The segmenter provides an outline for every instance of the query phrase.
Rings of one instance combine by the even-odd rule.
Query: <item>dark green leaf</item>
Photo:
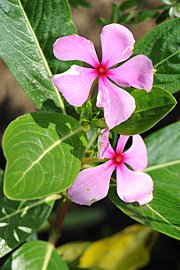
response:
[[[164,10],[164,11],[160,13],[158,17],[156,19],[156,24],[162,23],[164,21],[169,17],[169,10]]]
[[[180,89],[180,75],[179,77],[180,69],[180,34],[179,36],[180,28],[180,19],[176,19],[165,22],[156,27],[137,43],[135,47],[134,54],[145,54],[153,61],[154,67],[156,71],[154,79],[154,86],[161,87],[169,92],[174,93]]]
[[[145,92],[147,91],[133,90],[130,94],[135,98],[136,104],[136,108],[134,112],[130,118],[129,119],[118,126],[114,128],[114,131],[121,134],[132,135],[141,133],[151,128],[173,109],[176,103],[176,102],[174,98],[171,94],[164,90],[159,88],[154,87],[150,93]]]
[[[149,226],[158,231],[180,240],[180,223],[179,210],[178,208],[180,204],[180,200],[164,189],[159,187],[155,186],[154,194],[154,198],[152,202],[146,205],[142,206],[135,204],[127,204],[121,201],[117,195],[115,185],[111,185],[109,194],[110,198],[115,205],[126,214],[137,221],[145,225]]]
[[[30,1],[26,0],[22,0],[22,3],[29,20],[36,35],[40,45],[49,65],[52,72],[54,74],[62,72],[70,67],[70,62],[66,62],[60,61],[55,58],[53,54],[53,44],[57,38],[61,36],[70,35],[76,33],[76,29],[72,21],[71,16],[70,8],[67,0],[43,0],[45,1],[33,0]]]
[[[120,6],[120,10],[125,10],[133,7],[137,7],[142,1],[143,0],[126,0],[128,1],[124,1]]]
[[[180,123],[176,123],[162,129],[147,137],[146,141],[149,159],[149,167],[144,171],[150,174],[154,182],[153,200],[148,205],[140,206],[135,203],[129,204],[122,202],[117,195],[115,185],[112,185],[110,189],[110,197],[114,204],[125,213],[134,219],[153,228],[154,229],[166,234],[177,239],[180,239],[180,217],[179,213],[180,205],[179,181],[180,177],[180,154],[179,150],[180,146]]]
[[[143,10],[141,11],[137,14],[137,15],[132,21],[132,23],[139,23],[148,19],[154,18],[157,14],[157,12],[152,10]]]
[[[55,200],[57,196],[52,196],[45,199],[39,201],[19,202],[10,200],[5,197],[3,193],[3,177],[1,174],[0,179],[0,258],[22,243],[26,239],[35,231],[40,227],[47,218],[51,210],[53,205],[53,201]]]
[[[132,22],[130,21],[132,21],[134,16],[134,12],[128,12],[123,14],[121,14],[123,15],[119,17],[118,23],[125,23],[123,24],[127,23],[128,24]]]
[[[112,9],[111,22],[114,23],[118,22],[119,18],[121,14],[120,15],[120,10],[117,4],[113,3],[111,7]]]
[[[41,198],[55,193],[64,191],[71,185],[78,173],[81,166],[81,159],[85,151],[86,141],[85,133],[74,118],[62,114],[46,112],[38,113],[27,114],[14,120],[6,130],[3,140],[3,147],[5,156],[7,160],[7,164],[5,174],[5,187],[4,185],[5,194],[10,198],[15,199],[32,199]]]
[[[64,0],[50,1],[46,1],[48,4],[43,1],[28,1],[27,9],[29,10],[31,4],[31,14],[37,15],[36,16],[33,21],[33,25],[37,32],[38,38],[35,33],[20,0],[12,0],[10,1],[4,0],[0,2],[0,49],[1,47],[0,55],[9,67],[12,72],[23,89],[33,102],[37,108],[45,110],[60,110],[64,111],[64,106],[59,92],[52,83],[50,78],[52,74],[40,45],[42,46],[46,56],[50,59],[52,55],[51,48],[53,40],[61,35],[72,33],[75,31],[70,16],[68,3]],[[64,9],[60,6],[62,2]],[[51,13],[49,9],[51,5]],[[51,66],[54,65],[52,61]],[[27,3],[24,0],[23,3]]]
[[[81,6],[86,8],[90,8],[91,6],[91,5],[88,1],[84,0],[69,0],[70,5],[77,8],[77,7]]]
[[[12,254],[11,269],[12,270],[67,270],[69,269],[65,263],[58,254],[55,250],[53,245],[47,242],[41,241],[31,241],[23,245],[16,251]]]

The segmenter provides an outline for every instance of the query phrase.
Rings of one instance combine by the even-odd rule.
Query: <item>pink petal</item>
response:
[[[112,158],[114,156],[115,152],[111,146],[109,140],[109,130],[107,129],[103,129],[100,134],[98,140],[98,156],[101,158]]]
[[[144,142],[140,135],[135,135],[131,137],[133,138],[132,145],[124,154],[124,162],[131,166],[134,170],[138,170],[142,171],[147,167],[148,161],[148,157],[145,143]]]
[[[122,153],[127,142],[130,136],[121,135],[118,140],[116,148],[116,153],[120,154],[121,153]]]
[[[75,34],[73,35],[65,36],[60,38],[56,40],[53,46],[53,50],[55,57],[59,59],[64,61],[71,60],[79,60],[87,63],[93,66],[95,66],[99,64],[99,62],[93,43],[85,38]]]
[[[117,167],[117,191],[118,195],[123,201],[128,203],[137,202],[141,205],[149,203],[153,198],[152,192],[153,190],[153,182],[150,176],[147,174],[143,172],[135,172],[128,169],[125,165],[120,165],[122,166]]]
[[[94,69],[88,68],[80,67],[76,65],[72,65],[70,69],[63,73],[52,76],[52,80],[55,85],[65,98],[71,105],[78,106],[78,107],[82,105],[87,99],[92,85],[95,78],[96,78],[96,74],[94,73]]]
[[[112,163],[113,162],[109,161],[105,163],[96,167],[86,169],[80,172],[75,181],[69,189],[68,191],[68,195],[72,201],[78,204],[83,205],[90,205],[95,202],[102,199],[107,195],[109,188],[110,179],[113,171],[115,167]]]
[[[109,68],[110,67],[118,63],[127,59],[131,56],[135,41],[133,35],[129,29],[124,26],[117,24],[113,23],[103,27],[101,35],[102,55],[102,65],[104,65]]]
[[[106,123],[110,129],[118,125],[122,122],[126,121],[132,114],[135,109],[135,101],[133,97],[127,92],[118,87],[112,83],[105,77],[100,77],[99,80],[99,89],[97,99],[97,104],[96,102],[97,107],[103,107],[104,109],[104,115]]]
[[[108,73],[108,77],[115,81],[118,84],[123,87],[128,87],[132,86],[139,89],[144,89],[148,92],[150,92],[152,88],[153,82],[153,65],[150,59],[144,55],[139,55],[132,58],[120,66],[114,69],[109,70]]]

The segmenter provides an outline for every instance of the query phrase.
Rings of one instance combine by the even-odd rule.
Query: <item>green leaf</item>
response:
[[[142,206],[137,205],[136,203],[128,204],[121,201],[117,195],[115,185],[111,186],[109,195],[114,204],[125,213],[134,219],[153,228],[154,229],[177,239],[180,239],[180,217],[179,213],[180,197],[179,189],[180,169],[180,154],[178,150],[180,147],[180,123],[176,123],[162,129],[147,137],[146,141],[149,159],[149,167],[145,171],[152,177],[154,184],[153,200],[149,204]]]
[[[112,12],[110,21],[113,23],[114,23],[118,22],[120,15],[121,17],[119,6],[117,4],[113,3],[112,4],[111,6]]]
[[[109,270],[107,269],[116,270],[123,270],[138,269],[148,263],[150,259],[149,252],[149,247],[153,244],[157,234],[150,229],[141,225],[133,225],[118,233],[109,237],[103,239],[95,242],[89,245],[85,250],[83,254],[80,259],[80,267],[93,267],[103,270]]]
[[[152,134],[145,139],[145,142],[147,146],[148,155],[149,159],[148,163],[148,167],[145,171],[152,176],[155,184],[173,194],[172,195],[180,198],[180,181],[179,183],[180,175],[180,150],[179,152],[180,146],[180,122],[178,122],[161,129],[158,131]]]
[[[26,0],[22,0],[22,3],[25,10],[27,16],[38,39],[40,45],[48,63],[53,74],[62,72],[66,70],[71,66],[71,62],[60,61],[55,58],[53,54],[53,44],[58,37],[62,36],[69,35],[73,34],[77,32],[75,27],[71,18],[71,13],[69,5],[67,0],[43,0],[45,1],[33,0],[30,1]]]
[[[50,78],[52,74],[44,55],[50,59],[52,55],[50,51],[50,46],[52,45],[53,39],[57,38],[62,34],[70,33],[75,31],[70,16],[68,2],[64,0],[50,1],[46,1],[48,4],[43,1],[28,1],[27,9],[29,10],[31,4],[31,12],[38,11],[34,20],[33,25],[37,32],[38,38],[35,33],[20,0],[12,0],[10,1],[4,0],[0,2],[0,49],[1,47],[0,55],[9,67],[12,72],[23,89],[33,102],[37,108],[44,110],[61,110],[64,112],[64,106],[59,92],[52,83]],[[49,12],[50,8],[50,3],[52,5],[51,13]],[[63,6],[59,5],[63,2]],[[23,1],[24,5],[27,2]],[[51,61],[51,66],[54,64]],[[40,43],[43,48],[40,47]]]
[[[137,7],[140,3],[141,5],[142,0],[126,0],[128,1],[124,1],[120,6],[120,10],[125,10],[133,7]]]
[[[158,231],[176,239],[180,240],[180,220],[178,207],[180,204],[180,200],[164,189],[155,185],[154,193],[154,198],[152,202],[143,206],[140,206],[134,203],[132,204],[127,204],[121,201],[117,195],[116,190],[116,186],[111,184],[109,196],[112,201],[119,209],[132,218],[141,223],[145,225],[149,226]]]
[[[1,174],[0,179],[0,248],[0,258],[15,248],[26,239],[35,231],[39,228],[48,217],[53,205],[53,201],[55,200],[57,196],[52,196],[42,200],[25,202],[20,202],[9,200],[4,196],[3,191],[3,177]]]
[[[180,69],[180,34],[179,36],[180,28],[180,19],[175,19],[162,23],[161,25],[157,26],[138,42],[135,47],[134,54],[144,54],[149,57],[152,61],[154,65],[156,72],[154,78],[154,86],[160,87],[172,93],[174,93],[180,89],[180,75],[179,77]]]
[[[73,118],[62,114],[46,112],[39,113],[31,113],[18,118],[9,125],[3,137],[3,147],[5,156],[7,160],[7,164],[5,174],[5,183],[4,188],[6,196],[15,200],[24,199],[35,199],[50,195],[54,193],[61,192],[67,189],[72,183],[80,170],[81,164],[81,159],[84,153],[86,145],[86,139],[84,131],[77,121]]]
[[[47,242],[41,241],[31,241],[23,245],[16,251],[12,254],[11,270],[63,270],[68,270],[68,268],[61,258],[55,250],[53,245]]]
[[[80,6],[87,8],[93,7],[92,6],[88,1],[84,0],[69,0],[70,5],[76,8],[78,8]]]
[[[166,91],[162,89],[154,87],[150,93],[145,92],[147,91],[141,90],[142,91],[134,89],[131,93],[131,95],[135,98],[136,104],[136,108],[134,112],[130,118],[129,119],[118,126],[114,128],[114,131],[121,134],[129,135],[138,134],[143,132],[151,128],[158,122],[173,109],[176,104],[176,101],[172,95]]]
[[[137,17],[135,17],[132,21],[132,23],[137,24],[135,23],[139,23],[148,19],[149,19],[153,18],[157,16],[157,12],[152,10],[144,10],[140,11],[137,15]]]

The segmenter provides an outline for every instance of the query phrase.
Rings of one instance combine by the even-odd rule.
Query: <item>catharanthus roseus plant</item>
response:
[[[101,35],[102,53],[102,58],[101,62],[99,61],[92,42],[78,35],[72,35],[60,38],[54,43],[54,55],[60,60],[66,61],[69,60],[80,60],[92,66],[94,68],[87,68],[74,65],[68,70],[61,74],[53,76],[52,80],[59,90],[67,100],[71,104],[75,106],[81,106],[88,98],[94,80],[98,77],[98,86],[97,107],[104,107],[104,116],[107,124],[110,129],[127,120],[132,114],[136,107],[134,98],[126,91],[125,91],[111,82],[111,80],[123,87],[128,87],[132,86],[139,89],[144,89],[148,92],[151,92],[153,81],[153,66],[151,60],[144,55],[139,55],[132,58],[120,66],[115,67],[117,64],[126,60],[133,54],[133,49],[135,41],[131,32],[124,26],[116,24],[111,24],[103,27]]]
[[[149,248],[155,242],[157,231],[180,240],[179,211],[179,161],[180,123],[176,122],[155,132],[151,128],[168,114],[177,105],[173,94],[180,89],[179,44],[180,20],[176,19],[164,23],[154,28],[136,43],[131,31],[121,24],[109,24],[102,28],[101,36],[102,58],[98,59],[94,46],[89,40],[78,35],[72,20],[68,0],[50,0],[46,6],[43,1],[0,0],[0,55],[10,69],[22,88],[37,108],[37,111],[20,116],[9,124],[3,136],[2,146],[6,164],[0,171],[0,258],[7,255],[0,263],[1,270],[16,270],[35,269],[52,270],[107,269],[116,270],[127,264],[126,269],[142,268],[149,260]],[[107,239],[93,243],[87,242],[75,242],[62,245],[59,239],[62,234],[62,227],[68,230],[68,242],[74,230],[77,238],[77,228],[81,230],[87,225],[93,224],[93,240],[94,238],[94,225],[106,228]],[[121,210],[112,221],[113,227],[107,227],[105,217],[109,210],[106,206],[106,201],[97,202],[105,197]],[[126,226],[121,215],[121,211],[138,222],[148,226],[135,225],[112,236],[117,228]],[[92,207],[73,206],[73,203],[89,205],[96,202]],[[97,96],[94,86],[98,82]],[[12,92],[16,96],[16,88]],[[102,230],[99,235],[105,235]],[[100,211],[96,209],[101,205]]]
[[[113,150],[109,142],[108,138],[109,134],[108,130],[104,130],[101,135],[99,139],[99,157],[109,159],[107,162],[94,168],[86,169],[80,172],[71,188],[69,189],[68,194],[72,201],[80,204],[89,205],[96,201],[104,198],[108,193],[111,176],[114,170],[116,169],[117,192],[119,197],[125,202],[131,203],[133,202],[137,202],[141,205],[148,203],[152,200],[153,196],[152,194],[153,186],[153,182],[151,178],[148,174],[142,172],[147,166],[147,154],[146,147],[140,135],[133,136],[133,140],[132,145],[128,150],[124,152],[124,148],[130,136],[121,136],[117,143],[116,151]],[[134,171],[128,169],[125,164],[129,164]]]

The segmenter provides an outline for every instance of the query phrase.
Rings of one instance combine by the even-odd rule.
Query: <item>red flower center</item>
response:
[[[118,154],[116,153],[113,158],[113,163],[114,161],[115,165],[121,165],[124,161],[124,159],[123,154]]]
[[[102,76],[102,75],[106,76],[107,74],[107,70],[105,66],[101,66],[101,65],[97,67],[96,70],[98,74],[98,76]]]

